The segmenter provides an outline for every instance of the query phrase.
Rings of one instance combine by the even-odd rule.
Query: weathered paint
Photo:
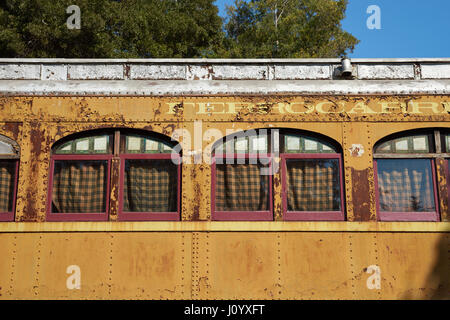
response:
[[[130,232],[90,233],[46,233],[0,234],[0,252],[3,257],[0,261],[0,299],[431,299],[449,299],[450,285],[448,269],[450,239],[447,233],[436,233],[286,232],[219,233],[215,232],[158,232],[154,233]],[[67,288],[66,283],[68,276],[65,269],[70,265],[78,265],[81,271],[81,289],[73,290]],[[370,275],[366,271],[370,265],[377,265],[381,271],[381,289],[369,289],[366,282]],[[418,251],[421,258],[417,259]]]
[[[1,76],[13,71],[8,79],[33,79],[37,80],[0,80],[0,133],[15,140],[20,146],[20,164],[15,221],[0,225],[0,299],[355,299],[450,299],[449,213],[448,194],[444,160],[436,160],[441,222],[377,222],[373,161],[373,145],[390,134],[417,128],[450,128],[450,84],[441,73],[447,69],[448,61],[400,60],[377,66],[375,61],[355,61],[356,75],[367,80],[333,80],[338,60],[295,61],[262,60],[258,62],[214,61],[153,61],[152,65],[141,61],[65,61],[64,66],[53,60],[18,64],[2,60]],[[177,130],[185,130],[193,138],[180,137],[184,159],[191,161],[182,165],[181,192],[181,222],[117,222],[118,190],[111,188],[109,222],[45,222],[51,146],[60,139],[74,133],[101,128],[130,128],[156,132],[170,136]],[[235,131],[256,128],[287,128],[304,130],[324,135],[337,142],[343,151],[346,222],[283,222],[281,193],[282,176],[277,172],[273,177],[273,222],[211,222],[211,169],[208,163],[195,163],[195,157],[231,129]],[[66,287],[68,265],[79,265],[82,273],[81,290],[71,290]],[[381,290],[367,288],[368,267],[374,265],[381,269]],[[118,159],[112,161],[112,181],[118,180]],[[213,128],[222,134],[203,134]],[[200,134],[200,143],[194,139]]]
[[[436,161],[436,168],[437,176],[436,174],[437,186],[440,195],[444,195],[449,194],[448,185],[446,177],[446,173],[448,173],[448,166],[446,162],[443,158],[437,158]],[[449,208],[449,197],[442,196],[438,198],[439,203],[439,207],[441,214],[441,221],[450,221]]]
[[[244,130],[255,128],[296,128],[322,134],[336,140],[342,147],[344,158],[344,170],[347,217],[348,221],[376,220],[373,178],[372,150],[375,142],[390,134],[416,128],[448,127],[448,115],[374,114],[359,115],[311,114],[295,116],[277,113],[281,108],[273,108],[274,103],[299,103],[315,105],[331,100],[337,105],[344,101],[353,109],[364,104],[387,104],[398,107],[409,100],[403,97],[358,97],[313,97],[288,98],[249,97],[242,99],[225,97],[213,99],[209,106],[242,103],[268,106],[262,114],[262,108],[241,110],[237,113],[202,114],[209,100],[205,98],[162,98],[102,97],[92,98],[67,97],[3,98],[0,104],[3,120],[0,133],[16,140],[22,149],[21,156],[17,200],[16,221],[44,221],[45,217],[50,149],[54,142],[73,133],[100,128],[132,128],[155,131],[169,136],[177,129],[185,129],[193,136],[187,145],[194,151],[195,121],[202,121],[203,133],[210,129],[217,129],[225,135],[227,129]],[[182,220],[210,220],[210,165],[193,163],[193,156],[186,152],[184,156],[190,158],[192,164],[184,164],[182,168]],[[274,199],[275,219],[281,219],[281,202],[277,190],[281,177],[274,176],[275,195]],[[440,105],[449,98],[445,96],[414,97],[414,100]],[[111,219],[117,211],[115,199],[117,190],[111,190]],[[203,149],[221,137],[200,137]],[[348,151],[360,144],[365,151],[356,157]],[[443,219],[447,219],[446,207],[442,203]],[[40,181],[42,187],[36,188],[34,181]],[[423,111],[428,112],[434,109],[426,107]]]

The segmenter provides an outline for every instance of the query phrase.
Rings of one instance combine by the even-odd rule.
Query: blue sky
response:
[[[379,58],[450,57],[450,0],[349,0],[345,18],[342,22],[343,29],[354,35],[360,42],[349,56],[353,58]],[[367,29],[367,19],[372,15],[365,11],[371,5],[376,5],[380,8],[381,16],[381,29]],[[219,8],[219,14],[224,17],[226,13],[225,6],[233,4],[234,0],[216,0],[216,4]]]

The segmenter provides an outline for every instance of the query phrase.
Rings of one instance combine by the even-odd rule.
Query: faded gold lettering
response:
[[[328,101],[320,101],[314,105],[303,101],[290,103],[275,103],[271,104],[263,103],[233,102],[215,102],[211,103],[203,102],[196,103],[176,102],[172,102],[166,103],[168,110],[167,115],[175,115],[180,107],[193,111],[198,115],[225,114],[236,114],[245,109],[250,113],[262,115],[270,113],[275,114],[307,114],[315,112],[322,114],[338,113],[347,111],[348,114],[381,114],[392,113],[397,114],[401,113],[420,114],[443,114],[450,113],[450,102],[430,102],[422,101],[418,102],[412,101],[407,102],[393,101],[380,101],[378,104],[369,106],[368,101],[360,101],[350,105],[346,105],[344,101],[335,102],[327,100]]]
[[[225,114],[225,103],[198,103],[198,110],[197,114]]]
[[[347,113],[351,114],[360,113],[375,114],[378,112],[373,111],[368,105],[362,102],[359,102],[355,104],[353,108],[349,111]]]
[[[297,103],[293,103],[295,104],[286,104],[285,107],[287,113],[296,114],[305,114],[310,113],[314,111],[314,106],[310,105],[311,106],[307,106],[303,103],[304,104]],[[292,109],[296,106],[297,108],[295,109],[300,111],[294,111],[294,109]],[[303,112],[301,109],[302,107],[304,110]]]
[[[336,107],[337,105],[338,104],[329,101],[325,101],[317,104],[315,108],[317,112],[322,113],[339,113],[344,111],[344,103],[338,103],[342,106],[340,106],[341,109],[337,111],[325,111],[323,110],[323,106],[327,104],[331,105],[332,107]]]
[[[444,108],[443,113],[450,113],[450,102],[443,102],[442,104]]]
[[[440,113],[438,109],[439,105],[438,103],[432,102],[410,102],[412,109],[411,113],[414,114],[420,114],[425,112],[421,112],[421,108],[423,111],[423,109],[432,111],[432,113]]]
[[[398,114],[399,113],[406,113],[407,111],[406,103],[400,102],[381,102],[381,113],[395,113],[397,109]],[[395,106],[391,104],[396,104]]]
[[[228,106],[228,114],[234,114],[238,113],[241,109],[245,108],[250,104],[242,103],[229,103]]]

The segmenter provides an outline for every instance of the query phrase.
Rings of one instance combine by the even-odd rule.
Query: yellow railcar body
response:
[[[367,95],[299,94],[238,95],[134,96],[57,96],[50,93],[45,96],[17,95],[0,97],[0,134],[15,140],[20,145],[20,156],[15,221],[0,223],[0,299],[446,299],[450,299],[450,217],[448,197],[439,197],[440,222],[377,222],[376,193],[374,181],[373,148],[376,142],[390,134],[418,128],[450,128],[450,96],[446,94]],[[191,140],[182,138],[183,153],[180,222],[117,222],[118,204],[118,190],[110,189],[109,222],[47,222],[46,217],[51,148],[56,141],[71,134],[99,128],[135,128],[171,136],[178,129],[190,133]],[[288,128],[305,130],[332,138],[342,146],[346,221],[337,222],[301,221],[283,221],[280,173],[273,175],[273,221],[262,222],[254,221],[211,221],[211,165],[205,161],[195,162],[195,152],[205,150],[229,131],[238,131],[261,128]],[[440,194],[448,194],[443,162],[436,161],[437,185]],[[80,288],[70,288],[68,266],[79,266]],[[210,156],[203,154],[204,161]]]

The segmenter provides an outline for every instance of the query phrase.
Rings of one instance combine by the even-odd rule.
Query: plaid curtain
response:
[[[124,183],[124,212],[173,212],[177,211],[177,191],[178,181],[177,166],[170,160],[126,160],[125,164]]]
[[[0,161],[0,212],[10,212],[12,211],[14,191],[15,177],[15,173],[16,161]]]
[[[216,186],[215,191],[216,195],[215,202],[217,211],[265,211],[269,210],[268,206],[269,194],[269,176],[260,174],[261,165],[253,164],[218,164],[216,167]]]
[[[53,212],[62,213],[94,213],[105,212],[106,206],[106,191],[107,161],[82,161],[63,160],[59,161],[55,161],[54,167],[53,186]]]
[[[340,188],[338,160],[287,160],[286,166],[287,168],[287,193],[288,211],[336,211],[340,210]]]
[[[405,167],[397,170],[378,170],[378,182],[380,206],[383,211],[394,212],[421,212],[434,211],[433,191],[431,185],[431,173],[428,167],[420,170]]]

